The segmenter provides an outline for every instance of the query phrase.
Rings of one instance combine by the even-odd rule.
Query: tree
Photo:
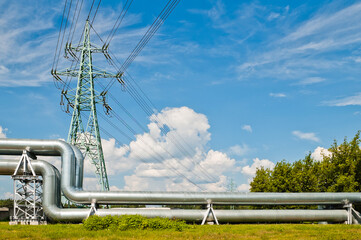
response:
[[[270,192],[271,190],[270,186],[271,178],[271,171],[270,169],[266,169],[262,166],[261,168],[257,169],[255,177],[254,177],[252,182],[250,184],[251,188],[250,191],[253,192]]]
[[[251,192],[361,192],[361,164],[360,133],[359,131],[349,143],[345,137],[343,144],[338,145],[335,140],[333,144],[329,149],[332,155],[323,157],[323,161],[319,162],[311,158],[311,152],[303,159],[296,161],[292,164],[283,160],[277,163],[273,170],[261,168],[257,170],[256,174],[251,183]]]

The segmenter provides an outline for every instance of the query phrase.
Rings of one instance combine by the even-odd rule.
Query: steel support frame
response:
[[[34,170],[31,164],[31,158],[28,156],[32,155],[26,150],[24,150],[22,155],[12,177],[14,184],[14,211],[13,215],[10,220],[10,224],[26,224],[33,225],[46,224],[46,221],[42,205],[42,189],[43,181],[41,177],[35,174]]]
[[[356,212],[356,214],[358,214],[353,207],[352,204],[353,203],[350,203],[346,204],[342,207],[346,208],[347,214],[347,221],[345,223],[349,225],[351,225],[353,222],[354,221],[353,212]],[[355,219],[356,221],[358,220],[356,219]]]
[[[211,214],[213,215],[213,219],[216,224],[219,225],[219,223],[213,208],[213,204],[209,203],[207,205],[207,210],[202,221],[201,225],[204,225],[210,213]]]

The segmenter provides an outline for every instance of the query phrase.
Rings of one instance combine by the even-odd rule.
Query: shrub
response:
[[[83,222],[83,226],[88,230],[99,230],[104,229],[102,224],[102,218],[96,215],[94,215],[88,218],[84,221]]]
[[[181,231],[189,226],[183,220],[162,218],[158,217],[154,218],[147,218],[140,215],[133,215],[111,216],[109,215],[104,217],[100,217],[96,215],[93,215],[83,221],[83,225],[85,229],[94,231],[106,229],[116,229],[122,231],[134,229],[150,229],[155,230],[172,229],[177,231]]]

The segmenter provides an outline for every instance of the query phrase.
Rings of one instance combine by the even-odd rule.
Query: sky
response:
[[[98,106],[99,124],[108,134],[101,131],[103,146],[111,190],[229,191],[229,183],[234,181],[234,191],[247,191],[258,166],[273,168],[276,163],[282,160],[293,162],[310,154],[319,161],[334,141],[342,142],[346,136],[349,140],[360,130],[361,110],[361,86],[359,86],[361,69],[361,1],[248,1],[202,0],[180,2],[154,36],[127,70],[127,75],[132,77],[151,101],[154,114],[150,116],[144,113],[127,91],[123,91],[117,81],[109,92],[140,122],[141,128],[109,98],[109,104],[134,131],[130,131],[113,116],[105,116],[101,105]],[[51,73],[65,1],[0,1],[0,138],[67,139],[71,117],[59,106],[61,91],[54,84]],[[168,1],[146,1],[134,0],[109,47],[120,62],[124,61]],[[100,5],[93,26],[101,38],[107,38],[125,2],[105,0]],[[84,1],[72,44],[76,46],[92,1]],[[91,164],[87,160],[84,181],[87,189],[99,189]],[[11,196],[12,186],[10,177],[0,177],[0,198]],[[101,54],[93,54],[94,63],[109,71],[114,71]],[[68,68],[72,63],[64,57],[61,51],[58,70]],[[99,38],[92,32],[91,41],[101,46]],[[55,157],[47,159],[58,167],[61,161]],[[130,139],[121,134],[119,130],[126,132]],[[168,131],[162,132],[159,127],[165,127]]]

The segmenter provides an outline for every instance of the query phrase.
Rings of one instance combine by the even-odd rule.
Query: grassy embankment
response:
[[[299,224],[274,224],[232,225],[208,226],[191,225],[191,227],[181,232],[170,230],[139,230],[117,231],[104,230],[98,231],[88,231],[80,224],[59,224],[39,226],[27,226],[21,225],[13,226],[9,226],[7,222],[0,222],[0,239],[218,239],[216,240],[225,239],[361,239],[361,226],[353,225],[343,225],[339,224],[335,225]]]

